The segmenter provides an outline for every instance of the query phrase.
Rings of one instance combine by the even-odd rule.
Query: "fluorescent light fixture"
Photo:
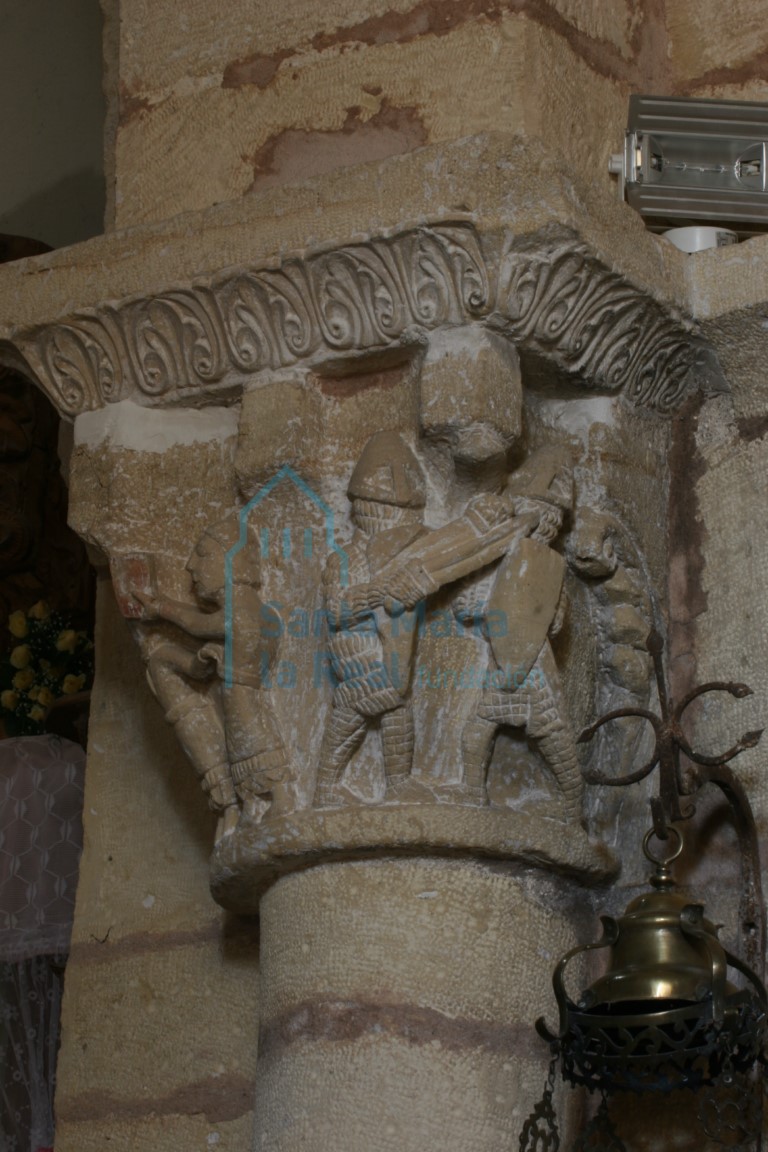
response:
[[[768,226],[768,104],[704,99],[685,99],[632,95],[630,101],[624,152],[611,156],[610,171],[619,176],[622,193],[652,230],[659,231],[682,224],[711,223],[730,225],[742,233],[760,231]]]

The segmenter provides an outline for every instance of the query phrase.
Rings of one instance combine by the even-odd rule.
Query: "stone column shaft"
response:
[[[553,962],[574,941],[574,932],[548,877],[472,861],[387,858],[323,865],[282,878],[262,898],[260,1033],[253,1148],[259,1152],[419,1152],[440,1147],[445,1152],[505,1152],[516,1145],[524,1119],[541,1093],[548,1052],[533,1030],[533,1019],[542,1012],[553,1015],[550,975]]]

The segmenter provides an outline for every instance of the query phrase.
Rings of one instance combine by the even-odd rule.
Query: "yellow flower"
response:
[[[17,706],[19,701],[19,697],[18,693],[11,690],[4,690],[0,695],[0,705],[5,709],[9,711],[14,711]]]
[[[50,707],[56,698],[49,688],[44,686],[39,689],[37,696],[37,702],[44,707]]]
[[[41,689],[39,685],[33,684],[33,686],[29,688],[26,694],[29,700],[36,701],[38,700]]]
[[[50,614],[50,608],[47,602],[43,600],[37,602],[29,609],[28,616],[38,620],[42,620],[47,619]]]
[[[31,658],[31,651],[29,645],[22,645],[14,648],[11,653],[9,658],[12,666],[18,669],[23,669],[27,667]]]
[[[74,630],[70,629],[61,632],[56,641],[56,646],[57,650],[62,652],[66,651],[73,652],[77,645],[77,635]]]
[[[84,674],[77,676],[69,674],[64,677],[62,684],[62,692],[65,694],[73,694],[80,691],[84,686],[86,678]]]
[[[12,681],[13,687],[21,691],[28,689],[34,682],[35,676],[34,672],[31,668],[27,667],[15,674]]]
[[[8,626],[12,635],[17,638],[22,638],[26,636],[28,629],[26,616],[23,611],[18,610],[9,615],[8,621]]]
[[[45,710],[36,703],[31,710],[27,714],[30,719],[39,722],[45,718]]]

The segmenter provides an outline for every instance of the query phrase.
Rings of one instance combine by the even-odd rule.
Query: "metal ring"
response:
[[[671,824],[668,827],[668,832],[676,836],[678,842],[676,848],[669,855],[663,856],[654,855],[649,849],[649,844],[652,837],[656,835],[655,829],[652,828],[645,834],[642,845],[645,856],[651,863],[665,867],[669,865],[681,855],[683,848],[683,838],[681,833],[675,825]]]

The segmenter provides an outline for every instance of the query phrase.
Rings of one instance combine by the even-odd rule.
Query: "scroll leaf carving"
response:
[[[317,358],[325,352],[360,352],[399,341],[404,332],[464,324],[475,319],[501,330],[518,345],[548,357],[592,389],[623,392],[632,403],[667,412],[676,406],[694,379],[701,356],[701,342],[691,338],[692,327],[601,264],[585,245],[563,229],[551,229],[522,240],[510,239],[497,268],[483,254],[480,237],[470,225],[460,223],[421,228],[307,257],[287,259],[278,269],[233,269],[211,281],[178,288],[147,299],[132,299],[31,332],[16,342],[39,373],[41,382],[62,410],[72,415],[138,393],[148,403],[168,404],[208,399],[243,383],[237,377]]]
[[[679,344],[667,334],[666,339],[660,336],[658,345],[633,374],[628,389],[628,397],[637,404],[646,404],[663,413],[674,410],[688,390],[692,366],[690,349]]]
[[[235,368],[243,373],[252,373],[268,367],[277,360],[277,347],[278,341],[266,289],[257,276],[244,274],[222,287],[218,300],[228,352]]]
[[[403,305],[403,288],[386,248],[382,250],[360,248],[350,252],[343,252],[322,258],[313,267],[313,294],[323,335],[329,346],[344,349],[385,344],[397,337],[409,320]]]
[[[119,399],[122,388],[123,374],[122,361],[111,337],[108,324],[101,318],[83,318],[76,322],[65,324],[44,330],[39,347],[39,357],[30,357],[31,361],[37,360],[43,380],[50,383],[53,398],[61,410],[71,415],[101,406],[102,402]]]
[[[134,371],[143,391],[151,395],[161,395],[188,387],[201,388],[215,384],[221,379],[228,367],[222,328],[213,297],[205,290],[175,292],[147,302],[134,305],[126,311],[126,326]]]
[[[641,295],[617,274],[606,270],[584,245],[563,234],[543,244],[511,246],[501,261],[498,313],[491,319],[515,342],[546,355],[598,388],[616,391],[623,388],[628,399],[635,404],[667,412],[677,404],[688,387],[695,363],[695,349],[686,338],[693,326],[669,314],[651,298]]]
[[[273,330],[277,336],[276,347],[273,351],[271,365],[278,366],[292,363],[310,355],[319,342],[316,318],[311,307],[311,297],[305,267],[301,262],[291,261],[279,272],[268,272],[260,274],[259,279],[265,290],[269,311],[273,319]]]

